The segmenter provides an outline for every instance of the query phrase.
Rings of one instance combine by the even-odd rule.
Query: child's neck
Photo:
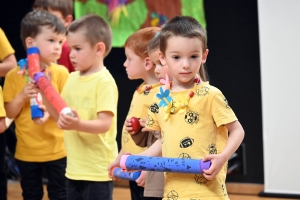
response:
[[[155,76],[148,76],[144,78],[143,79],[145,84],[151,84],[158,83],[159,82]]]
[[[189,81],[184,83],[179,81],[180,80],[176,80],[176,79],[172,81],[172,85],[171,90],[175,92],[183,91],[186,90],[194,88],[194,81],[195,79],[194,78]]]
[[[42,72],[46,70],[46,68],[50,66],[51,64],[52,63],[48,63],[40,62],[40,71]]]
[[[85,76],[90,75],[97,72],[101,71],[104,67],[103,60],[102,61],[96,62],[86,70],[82,71],[80,71],[80,76]]]

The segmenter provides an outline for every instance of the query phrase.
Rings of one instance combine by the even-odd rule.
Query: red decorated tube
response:
[[[27,49],[27,50],[28,70],[29,76],[32,81],[34,76],[34,75],[40,71],[40,66],[39,51],[37,47],[31,47]],[[40,94],[38,94],[36,98],[31,98],[30,101],[31,117],[32,119],[39,118],[43,117],[43,109],[42,111],[39,107],[42,103]]]
[[[63,113],[70,116],[73,116],[73,114],[71,110],[64,101],[59,94],[52,85],[51,83],[45,75],[44,73],[40,72],[38,73],[36,73],[34,77],[34,80],[38,87],[43,93],[50,103],[55,109],[58,113]]]
[[[34,75],[39,72],[40,72],[40,66],[39,51],[37,47],[31,47],[27,49],[28,68],[29,77],[33,80]]]

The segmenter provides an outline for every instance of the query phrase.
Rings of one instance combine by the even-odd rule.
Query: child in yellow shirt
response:
[[[48,183],[47,187],[49,199],[66,199],[66,181],[65,176],[66,158],[66,154],[64,146],[63,131],[58,128],[55,122],[49,115],[44,106],[40,107],[44,110],[44,117],[33,120],[31,119],[30,104],[30,99],[38,95],[35,84],[31,81],[27,82],[27,68],[21,71],[19,66],[13,69],[7,74],[3,90],[4,98],[4,105],[8,117],[15,119],[17,143],[15,156],[21,175],[21,185],[23,192],[22,194],[24,199],[43,199],[42,169],[46,167]],[[34,46],[38,48],[40,53],[40,70],[47,74],[51,74],[51,82],[54,88],[60,93],[68,76],[68,70],[65,68],[54,63],[60,56],[63,41],[65,36],[65,28],[61,21],[55,16],[45,11],[34,11],[27,14],[23,19],[21,23],[21,37],[23,44],[26,49]]]
[[[228,159],[236,150],[243,140],[244,135],[244,131],[242,127],[221,91],[211,85],[203,78],[204,64],[207,58],[208,52],[206,40],[206,32],[200,24],[193,18],[184,16],[172,18],[162,29],[160,35],[160,48],[161,52],[160,59],[161,64],[168,66],[172,76],[172,84],[170,88],[165,88],[153,98],[153,103],[159,108],[156,110],[149,110],[146,127],[151,130],[162,130],[162,136],[148,149],[142,154],[150,156],[159,156],[161,153],[163,157],[210,160],[211,164],[210,168],[202,174],[186,174],[169,172],[165,173],[164,200],[175,198],[179,200],[201,199],[202,200],[227,200],[229,199],[226,189],[225,182]],[[198,75],[200,69],[200,79]]]
[[[64,130],[66,151],[67,151],[67,161],[66,176],[68,179],[68,199],[73,200],[73,199],[96,200],[112,199],[113,187],[113,182],[107,173],[108,164],[117,157],[117,144],[116,140],[117,128],[117,116],[118,90],[114,79],[108,70],[104,65],[104,59],[111,50],[112,42],[112,35],[111,28],[105,20],[97,15],[86,15],[72,22],[68,28],[67,40],[70,48],[70,59],[76,71],[71,73],[61,94],[66,103],[73,109],[73,117],[61,113],[58,117],[58,126]]]
[[[15,52],[2,29],[0,27],[0,79],[1,85],[3,85],[4,79],[3,77],[7,74],[7,72],[13,68],[17,65],[16,59],[14,53]],[[6,127],[5,121],[3,122],[1,118],[1,121],[0,130],[2,134],[0,134],[0,199],[6,199],[7,191],[7,182],[5,166],[5,159],[6,137],[6,133],[3,133]],[[3,100],[3,96],[1,91],[2,101],[1,105],[4,109]],[[6,114],[2,112],[2,117],[3,115],[5,119]],[[2,87],[1,90],[2,92]]]
[[[155,75],[153,62],[151,60],[147,52],[147,47],[149,43],[156,33],[160,31],[160,28],[156,27],[149,27],[140,30],[134,33],[130,36],[127,39],[124,46],[125,48],[126,60],[124,64],[129,80],[141,79],[144,81],[138,88],[134,93],[132,99],[130,107],[123,127],[122,134],[122,148],[119,153],[118,157],[109,167],[109,171],[114,167],[118,167],[120,159],[123,154],[128,153],[136,154],[142,152],[145,148],[140,147],[135,144],[130,135],[131,131],[126,129],[126,121],[129,121],[131,117],[136,117],[141,119],[145,119],[153,97],[158,91],[160,84]],[[135,181],[129,181],[131,196],[132,200],[144,200],[144,191],[145,177],[147,172],[143,171],[139,178]]]

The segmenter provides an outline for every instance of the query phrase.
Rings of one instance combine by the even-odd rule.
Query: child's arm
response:
[[[17,62],[14,54],[11,54],[9,55],[0,62],[0,76],[3,77],[12,69],[17,66]]]
[[[5,102],[4,105],[6,111],[7,117],[12,119],[16,117],[21,111],[24,105],[25,101],[26,101],[31,98],[35,98],[37,95],[36,87],[34,83],[30,82],[27,84],[26,84],[22,91],[10,102]]]
[[[94,134],[105,133],[110,129],[114,115],[112,112],[108,111],[99,112],[98,115],[98,119],[92,120],[81,120],[79,117],[78,113],[74,110],[72,110],[74,117],[71,117],[61,113],[59,116],[58,122],[57,123],[59,128],[66,130],[74,130],[82,132],[90,133]]]
[[[151,146],[144,151],[138,154],[138,155],[147,156],[162,156],[162,143],[161,138],[158,138]]]
[[[211,167],[207,170],[204,170],[203,176],[208,180],[213,180],[219,172],[223,166],[228,160],[230,157],[237,149],[240,145],[244,137],[244,131],[239,121],[234,121],[234,122],[227,124],[225,124],[225,126],[228,130],[230,134],[226,145],[223,151],[219,154],[212,154],[204,157],[202,161],[210,160],[212,164],[211,163]]]
[[[147,143],[148,135],[150,134],[149,131],[144,132],[141,130],[137,133],[136,134],[133,130],[132,132],[132,125],[130,119],[126,119],[124,125],[125,125],[125,129],[130,135],[133,140],[137,146],[142,147],[147,147]],[[139,121],[142,128],[144,128],[145,127],[146,119],[140,119]]]
[[[0,134],[4,132],[6,130],[7,126],[6,127],[5,117],[0,117]]]

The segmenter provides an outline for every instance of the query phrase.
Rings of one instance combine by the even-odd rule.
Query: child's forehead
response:
[[[203,43],[203,41],[198,37],[190,37],[176,36],[172,36],[168,38],[166,44],[166,49],[181,49],[183,44],[191,44],[192,45],[188,47],[190,48],[194,47],[193,48],[197,47],[202,49]],[[183,45],[185,46],[187,45]]]
[[[47,34],[45,33],[50,34],[58,34],[65,35],[65,33],[59,33],[55,31],[55,27],[54,26],[52,27],[48,25],[44,25],[46,26],[41,26],[40,29],[40,33],[38,34]]]
[[[87,40],[88,38],[87,33],[86,35],[86,31],[82,30],[75,30],[77,31],[69,32],[68,32],[67,36],[68,38],[72,37],[79,40]]]

